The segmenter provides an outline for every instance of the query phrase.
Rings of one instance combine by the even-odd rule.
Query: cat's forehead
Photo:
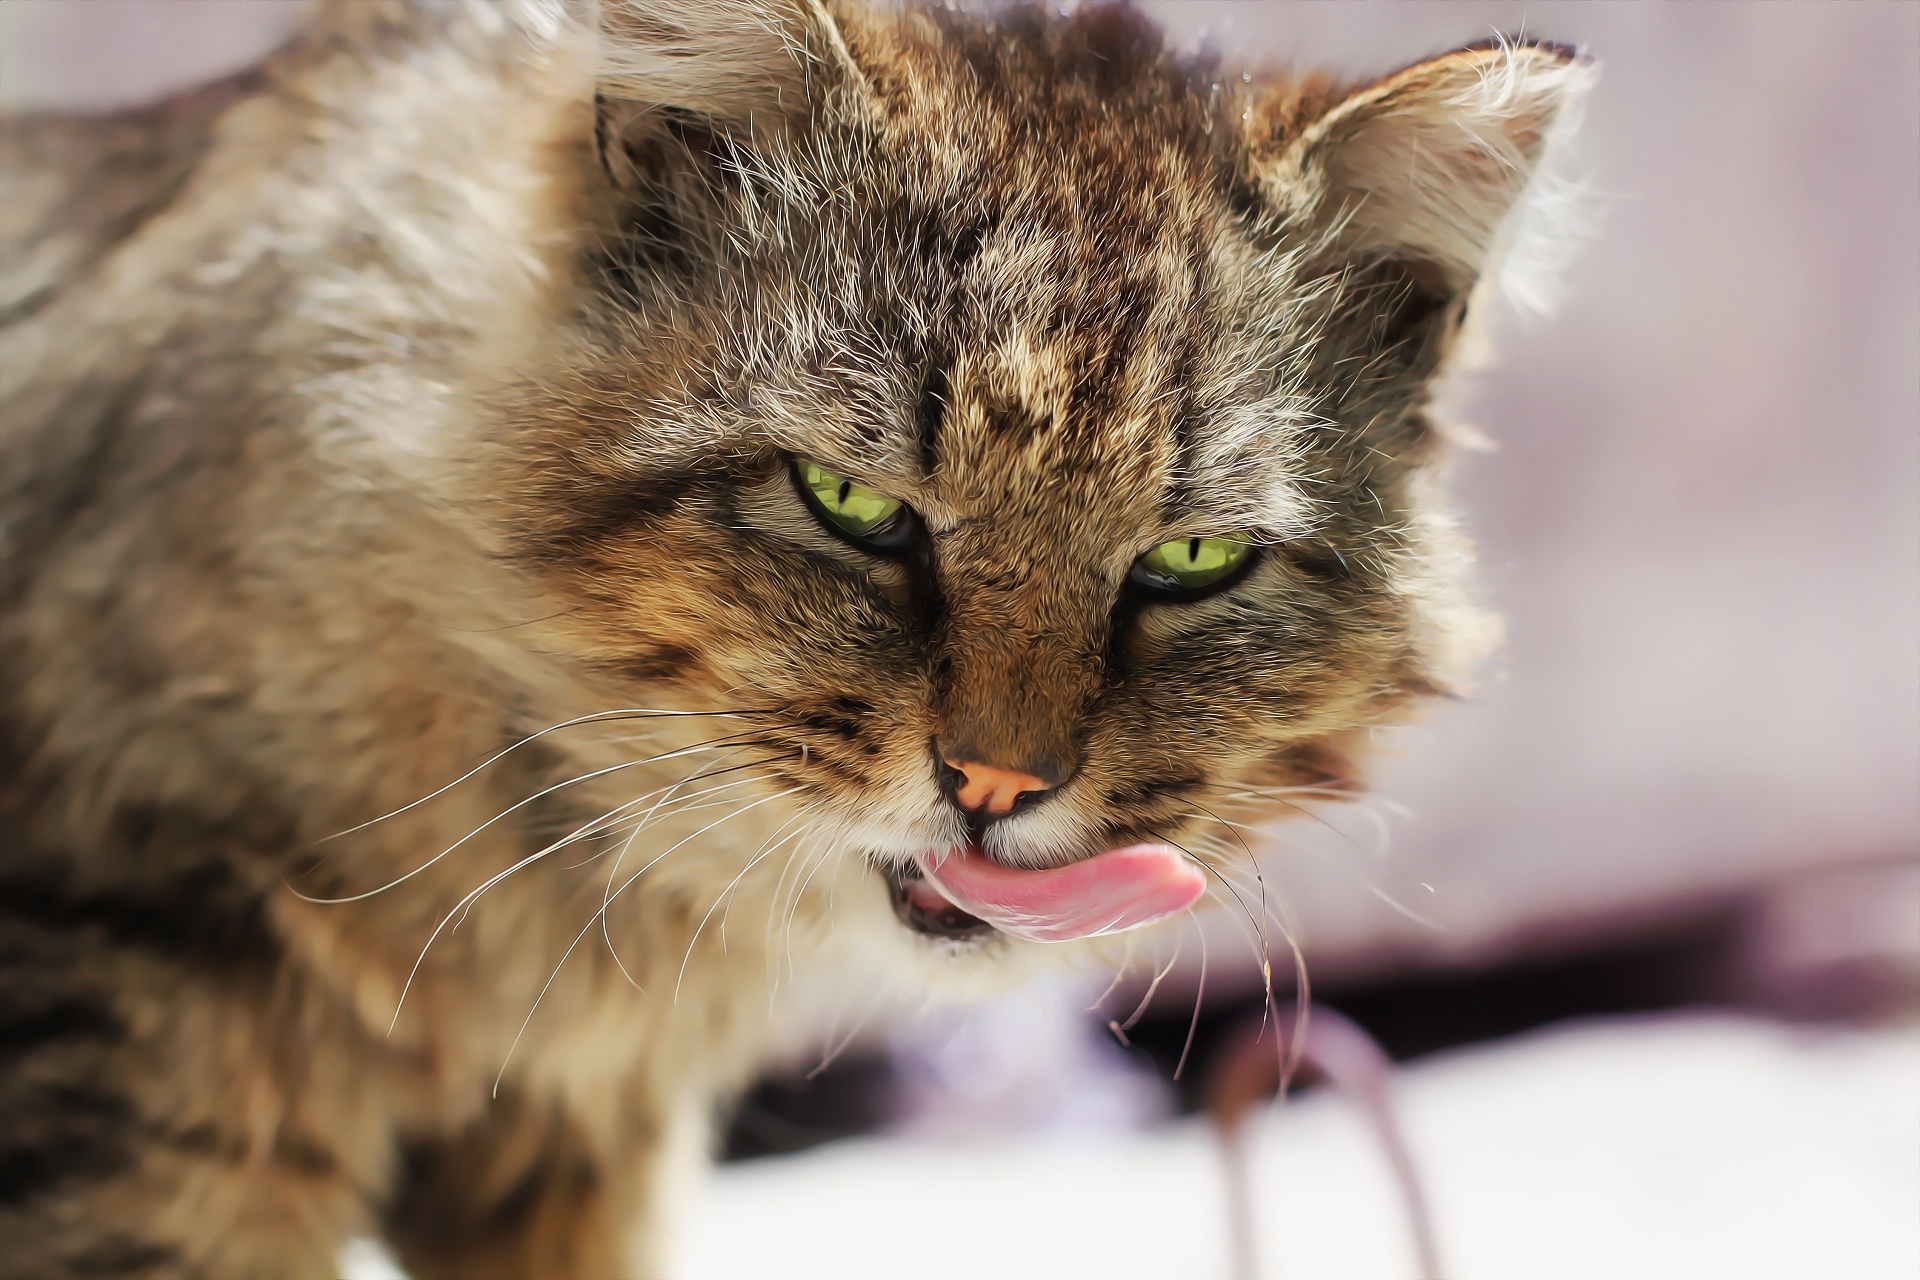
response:
[[[1117,13],[1110,22],[1018,23],[993,27],[951,21],[893,45],[876,158],[969,219],[1009,219],[1058,236],[1055,253],[1099,245],[1108,261],[1183,234],[1218,207],[1235,170],[1234,131],[1216,127],[1226,104],[1220,88],[1195,68],[1161,52],[1156,34],[1137,20]]]
[[[879,395],[845,399],[830,393],[807,420],[808,443],[919,506],[929,517],[967,520],[990,512],[1034,514],[1067,498],[1093,524],[1202,533],[1255,529],[1283,537],[1308,529],[1316,517],[1298,464],[1300,433],[1312,428],[1311,398],[1289,378],[1273,335],[1247,340],[1248,312],[1271,310],[1249,293],[1234,247],[1202,234],[1166,235],[1123,262],[1101,262],[1094,245],[1069,233],[1008,218],[989,235],[960,287],[934,307],[899,301],[921,321],[909,355],[872,371]]]
[[[825,413],[813,424],[821,447],[939,515],[959,519],[1079,493],[1089,514],[1141,527],[1163,517],[1181,528],[1297,530],[1312,522],[1287,443],[1302,422],[1299,393],[1275,375],[1275,343],[1245,341],[1250,313],[1276,310],[1230,202],[1231,158],[1211,129],[1220,105],[1209,87],[1137,48],[1063,47],[1037,28],[1024,39],[980,40],[968,29],[908,48],[878,145],[865,154],[849,269],[879,282],[865,324],[910,327],[890,430],[877,435],[858,413]]]
[[[1005,503],[1013,496],[1060,484],[1096,488],[1108,504],[1201,517],[1200,524],[1294,530],[1307,517],[1288,468],[1292,441],[1310,420],[1305,398],[1258,353],[1243,353],[1228,332],[1240,324],[1202,271],[1078,276],[1030,265],[994,278],[996,257],[985,252],[979,265],[984,287],[959,299],[930,327],[926,365],[908,371],[889,430],[879,440],[857,410],[824,415],[817,427],[840,440],[840,457],[871,459],[881,474],[958,510]],[[1006,233],[1008,258],[1041,258],[1016,226]]]

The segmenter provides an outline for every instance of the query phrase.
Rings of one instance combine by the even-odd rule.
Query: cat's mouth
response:
[[[914,866],[903,869],[886,865],[883,870],[895,912],[905,926],[916,933],[932,938],[952,940],[967,940],[981,937],[994,931],[991,925],[954,904]]]
[[[919,856],[911,869],[885,871],[896,912],[909,928],[926,936],[947,939],[972,939],[994,929],[1032,941],[1058,942],[1122,932],[1162,920],[1189,909],[1206,891],[1205,871],[1172,845],[1149,842],[1113,848],[1062,866],[1040,869],[1007,867],[972,845]]]

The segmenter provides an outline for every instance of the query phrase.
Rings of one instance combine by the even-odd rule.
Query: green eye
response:
[[[886,540],[896,524],[905,527],[901,514],[907,510],[902,502],[855,483],[815,462],[803,459],[795,461],[795,472],[800,484],[823,519],[839,531],[856,538],[878,541]]]
[[[1228,579],[1245,563],[1252,552],[1252,544],[1241,535],[1222,538],[1196,537],[1173,540],[1154,547],[1136,561],[1130,577],[1137,584],[1159,592],[1181,594],[1200,590]]]

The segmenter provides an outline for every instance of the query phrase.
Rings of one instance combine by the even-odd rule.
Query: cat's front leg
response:
[[[704,1134],[703,1108],[662,1108],[635,1096],[595,1108],[532,1095],[526,1088],[506,1087],[473,1124],[453,1137],[404,1144],[404,1170],[387,1216],[386,1233],[414,1280],[649,1280],[669,1274],[667,1219],[670,1188],[685,1180],[679,1167],[698,1154]]]
[[[366,1076],[351,1064],[352,1045],[298,980],[261,954],[252,965],[199,953],[160,905],[130,897],[70,895],[9,882],[0,898],[0,1280],[75,1280],[105,1276],[165,1280],[333,1280],[339,1242],[369,1228],[368,1189],[387,1169],[386,1123],[379,1098],[352,1085]]]

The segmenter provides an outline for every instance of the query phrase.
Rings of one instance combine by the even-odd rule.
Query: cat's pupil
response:
[[[1190,562],[1197,563],[1199,558],[1201,539],[1197,537],[1190,539],[1188,553]]]
[[[844,506],[850,494],[852,487],[851,482],[843,479],[838,487],[836,505]]]

